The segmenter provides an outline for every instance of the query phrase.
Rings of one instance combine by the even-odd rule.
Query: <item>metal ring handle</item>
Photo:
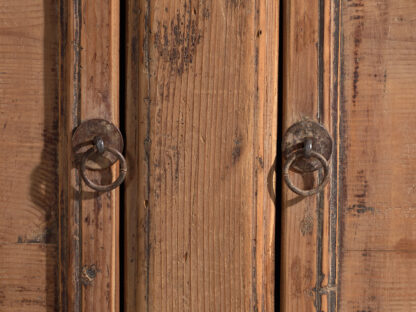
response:
[[[91,188],[97,191],[102,192],[107,192],[112,190],[116,188],[122,184],[126,176],[127,172],[127,166],[126,161],[123,155],[116,149],[109,147],[103,147],[103,151],[107,151],[115,155],[118,159],[120,163],[119,175],[117,179],[112,183],[108,185],[100,185],[93,182],[87,177],[85,172],[86,170],[86,163],[90,156],[97,152],[98,152],[95,146],[84,153],[81,163],[80,168],[80,173],[82,178],[86,184]]]
[[[292,165],[299,156],[305,156],[304,150],[297,150],[290,155],[287,160],[284,166],[283,171],[284,180],[289,188],[290,189],[297,194],[305,197],[313,195],[321,191],[325,187],[329,180],[329,166],[328,162],[324,156],[314,151],[313,150],[309,151],[309,157],[315,158],[320,161],[324,170],[324,176],[321,182],[317,187],[310,190],[305,190],[301,189],[293,184],[289,177],[289,170]]]

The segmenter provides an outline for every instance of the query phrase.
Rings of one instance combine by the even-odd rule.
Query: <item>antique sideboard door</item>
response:
[[[416,2],[411,0],[282,0],[281,41],[281,94],[282,134],[295,123],[306,118],[318,122],[328,130],[333,143],[328,186],[322,192],[302,198],[283,184],[281,202],[281,258],[280,303],[281,311],[355,311],[416,311],[416,268],[414,264],[416,252],[416,126],[416,37],[415,26]],[[322,170],[314,173],[289,172],[290,181],[296,186],[306,189],[316,187],[326,175]]]
[[[0,311],[136,312],[147,311],[345,311],[416,311],[416,228],[414,224],[416,217],[416,106],[414,102],[416,95],[416,3],[412,0],[159,0],[3,0],[0,6]]]
[[[99,193],[87,186],[81,179],[79,165],[74,156],[72,144],[72,134],[83,121],[98,118],[119,125],[119,29],[120,21],[119,0],[101,1],[5,0],[0,3],[0,233],[0,311],[78,311],[93,312],[119,311],[120,302],[119,247],[119,189]],[[96,183],[107,184],[121,173],[116,165],[109,169],[95,171],[86,169],[87,178]]]
[[[142,311],[273,311],[275,306],[275,162],[277,143],[278,36],[279,2],[272,0],[158,1],[136,0],[3,0],[0,5],[0,311],[34,312],[41,311],[95,312]]]
[[[156,311],[274,311],[275,251],[275,162],[277,142],[277,83],[279,2],[275,0],[152,1],[140,0],[128,0],[126,9],[126,146],[130,169],[136,173],[127,177],[124,201],[125,224],[124,293],[124,309],[129,312]]]

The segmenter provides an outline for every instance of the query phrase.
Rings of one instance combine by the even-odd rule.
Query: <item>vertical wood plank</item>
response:
[[[77,168],[74,168],[71,146],[71,133],[82,121],[94,118],[102,118],[118,124],[119,106],[119,0],[104,1],[62,0],[61,5],[61,85],[60,125],[61,133],[61,169],[63,173],[60,186],[61,200],[61,269],[61,305],[69,311],[119,311],[118,240],[119,190],[98,194],[81,183]],[[90,171],[89,176],[99,183],[105,183],[118,173],[116,169],[95,173]]]
[[[63,312],[72,311],[81,312],[81,297],[80,270],[81,264],[80,216],[81,202],[79,188],[79,179],[77,172],[73,170],[71,132],[79,125],[79,101],[80,97],[79,82],[80,38],[79,33],[81,20],[78,1],[60,0],[60,52],[59,64],[60,68],[59,75],[59,134],[60,138],[59,151],[59,200],[59,258],[60,308]]]
[[[323,122],[322,109],[322,97],[320,81],[322,44],[320,37],[320,18],[322,1],[296,0],[294,1],[283,1],[283,75],[283,104],[283,130],[304,118],[308,118],[316,121]],[[320,251],[318,247],[321,238],[323,209],[321,196],[300,197],[295,194],[284,185],[282,192],[282,202],[281,293],[282,300],[280,304],[282,311],[314,311],[321,308],[321,298],[318,290],[321,286],[321,270]],[[313,187],[317,182],[317,174],[303,175],[291,173],[291,178],[295,184],[306,189]]]
[[[96,118],[103,118],[118,125],[119,106],[119,0],[101,1],[93,1],[81,0],[81,17],[80,90],[81,94],[80,107],[81,121]],[[82,189],[81,238],[82,257],[81,280],[83,285],[82,292],[82,311],[115,311],[119,309],[117,294],[118,269],[116,265],[116,257],[118,257],[118,224],[119,190],[99,194],[90,189],[83,184]],[[96,177],[98,183],[108,183],[117,172],[116,170],[93,174],[89,172],[91,177]]]
[[[253,311],[274,309],[274,236],[275,216],[273,178],[277,136],[277,67],[278,45],[278,1],[158,1],[130,0],[127,7],[128,27],[126,118],[127,151],[129,159],[135,160],[136,177],[129,177],[126,186],[126,294],[125,303],[126,311]]]
[[[416,3],[410,0],[394,1],[353,1],[342,1],[340,58],[341,62],[340,135],[340,148],[342,160],[339,201],[340,208],[338,302],[339,310],[396,311],[410,311],[416,308],[414,282],[416,275],[414,261],[416,248],[415,211],[416,191],[415,167],[416,112],[414,102],[416,92],[414,87],[416,66],[415,21]]]
[[[0,311],[27,311],[42,312],[58,310],[57,256],[58,174],[57,154],[58,148],[58,131],[57,127],[58,111],[58,34],[55,29],[58,22],[57,3],[50,0],[34,0],[12,1],[5,0],[0,2]]]

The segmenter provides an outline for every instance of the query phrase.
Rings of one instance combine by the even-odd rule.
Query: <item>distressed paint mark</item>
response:
[[[234,143],[232,151],[232,163],[235,164],[239,159],[241,155],[242,145],[242,138],[243,137],[239,136],[235,138],[233,142]]]
[[[210,15],[209,9],[205,7],[198,11],[197,8],[193,8],[191,3],[184,2],[182,13],[178,9],[176,14],[169,22],[165,21],[157,21],[157,29],[154,38],[154,43],[160,58],[165,62],[169,64],[171,71],[175,72],[180,75],[187,71],[194,58],[197,47],[201,41],[203,31],[199,26],[199,19],[208,19]]]
[[[355,204],[351,206],[350,205],[347,209],[355,216],[358,216],[362,214],[369,213],[374,213],[375,209],[373,207],[369,207],[361,204]]]
[[[33,235],[29,236],[18,236],[17,241],[18,244],[42,244],[55,243],[56,241],[55,233],[54,232],[47,229],[46,229],[40,233],[33,233]]]
[[[360,53],[359,53],[362,40],[363,21],[364,17],[358,10],[358,8],[362,8],[364,6],[363,1],[359,0],[355,2],[347,5],[357,8],[357,13],[352,16],[354,20],[359,21],[356,26],[353,34],[354,38],[353,59],[354,66],[353,73],[353,93],[352,98],[353,106],[355,106],[359,92],[358,87],[359,80],[360,76],[359,72],[360,66]]]

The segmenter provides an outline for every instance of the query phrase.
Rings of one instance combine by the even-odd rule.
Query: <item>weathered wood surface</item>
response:
[[[135,175],[130,175],[126,184],[126,203],[125,311],[274,311],[274,238],[275,234],[274,177],[274,162],[276,154],[277,130],[278,1],[221,1],[158,1],[130,0],[125,13],[128,17],[126,141],[128,158]]]
[[[61,303],[63,308],[69,311],[119,311],[118,235],[119,213],[119,190],[99,194],[89,188],[82,182],[73,161],[71,146],[71,133],[82,121],[94,118],[101,118],[118,124],[119,106],[119,0],[103,1],[61,1],[61,72],[60,101],[61,167],[62,177],[60,187],[61,268],[60,272],[61,284]],[[97,172],[87,172],[90,178],[101,184],[107,184],[117,173],[117,169]]]
[[[303,118],[307,118],[324,123],[327,128],[328,119],[323,114],[323,108],[324,100],[321,87],[322,64],[323,56],[320,23],[324,13],[320,8],[321,1],[315,0],[295,0],[293,1],[283,1],[282,6],[283,47],[282,68],[282,107],[283,131]],[[322,307],[322,302],[320,294],[322,271],[322,262],[319,242],[323,227],[322,218],[324,206],[323,196],[300,197],[288,189],[284,183],[282,191],[281,230],[281,296],[280,307],[282,311],[315,311],[315,306]],[[290,176],[295,184],[305,189],[309,189],[318,183],[316,174],[302,175],[291,173]]]
[[[0,311],[55,311],[57,307],[57,256],[58,174],[57,166],[58,134],[57,124],[58,116],[58,34],[56,30],[58,23],[58,9],[57,2],[36,0],[12,1],[5,0],[0,3]]]
[[[338,303],[340,311],[411,311],[416,309],[416,268],[414,264],[416,253],[415,207],[416,199],[416,144],[416,108],[414,100],[416,96],[416,40],[415,25],[416,3],[410,0],[364,1],[342,1],[341,40],[341,85],[340,114],[341,118],[340,137],[340,152],[341,162],[339,203],[340,211],[340,235]]]
[[[408,311],[416,308],[414,282],[416,271],[412,263],[416,249],[414,225],[415,179],[414,141],[416,137],[414,125],[416,111],[413,103],[416,59],[413,28],[416,6],[413,1],[363,1],[357,0],[309,2],[299,1],[284,1],[285,30],[283,108],[284,127],[304,116],[320,120],[332,134],[334,141],[331,182],[323,198],[297,200],[283,190],[282,304],[285,311]]]

